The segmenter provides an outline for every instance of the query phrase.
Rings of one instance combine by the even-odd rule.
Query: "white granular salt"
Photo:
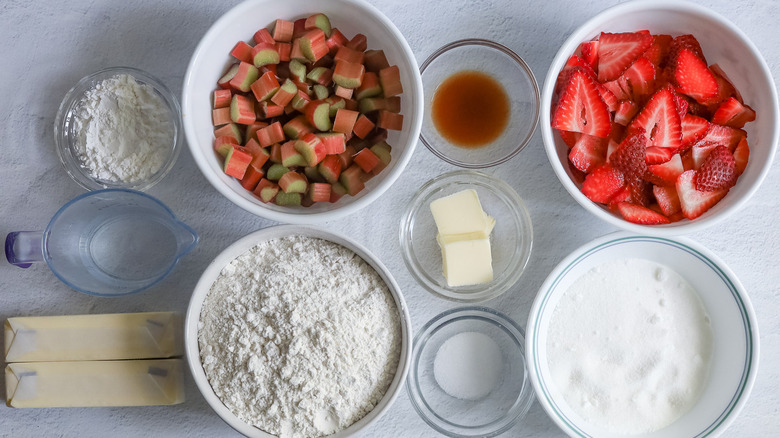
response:
[[[384,395],[394,377],[399,361],[401,344],[400,317],[395,301],[378,273],[353,251],[325,240],[302,236],[291,236],[261,243],[232,261],[223,269],[204,300],[199,322],[199,345],[203,368],[214,391],[227,408],[242,420],[264,431],[282,437],[319,437],[343,430],[369,413]]]
[[[569,407],[590,423],[615,433],[630,435],[656,431],[672,423],[692,408],[700,398],[708,375],[712,346],[712,330],[707,313],[694,288],[678,273],[666,266],[643,259],[620,259],[605,263],[587,272],[563,294],[556,306],[550,321],[547,343],[547,362],[556,387],[561,392]]]
[[[85,92],[83,99],[78,103],[74,116],[77,152],[82,165],[87,168],[93,178],[105,181],[131,183],[147,179],[158,171],[165,162],[174,136],[174,128],[169,108],[151,86],[137,82],[132,75],[120,74],[99,82],[91,89]]]

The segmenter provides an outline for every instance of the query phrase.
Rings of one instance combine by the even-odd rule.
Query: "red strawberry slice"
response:
[[[695,186],[697,190],[710,192],[728,189],[734,186],[737,178],[735,158],[725,146],[717,146],[710,152],[700,168],[697,172],[695,179]]]
[[[671,91],[667,88],[658,91],[651,97],[647,104],[636,117],[629,127],[630,132],[638,128],[643,128],[646,133],[649,133],[649,141],[648,146],[656,146],[672,148],[674,150],[680,149],[681,145],[681,133],[680,118],[674,101],[674,97]]]
[[[670,160],[662,164],[648,166],[649,173],[645,175],[650,181],[656,184],[661,185],[667,184],[674,185],[680,174],[684,172],[683,162],[681,156],[678,154],[674,154]]]
[[[657,186],[653,186],[653,193],[663,214],[668,217],[680,211],[681,209],[680,200],[675,187],[673,186]]]
[[[656,76],[656,67],[652,62],[645,58],[639,58],[617,79],[621,86],[632,98],[635,102],[644,102],[653,93]]]
[[[654,146],[646,148],[645,160],[648,165],[656,165],[668,162],[672,157],[677,154],[673,149]]]
[[[613,93],[618,100],[630,100],[631,97],[627,91],[623,87],[620,82],[620,78],[612,81],[603,82],[601,85]]]
[[[700,191],[696,190],[694,182],[696,171],[690,170],[681,174],[676,183],[676,189],[680,200],[682,212],[685,217],[692,220],[700,216],[723,198],[728,193],[728,189],[724,190],[709,192]]]
[[[636,32],[638,33],[601,33],[599,38],[598,53],[598,78],[600,82],[610,81],[617,78],[635,61],[643,54],[652,43],[653,39],[650,34]]]
[[[622,202],[631,202],[631,192],[627,186],[623,186],[609,201],[609,206],[611,210],[615,210],[616,204]]]
[[[694,36],[690,34],[676,36],[672,41],[670,47],[667,60],[667,67],[673,67],[677,60],[677,57],[682,50],[686,49],[692,52],[701,60],[706,63],[706,60],[699,42]]]
[[[627,126],[628,124],[637,113],[639,110],[639,106],[632,101],[628,100],[623,100],[618,103],[617,108],[614,115],[614,122],[623,126]]]
[[[571,75],[570,79],[562,94],[552,119],[552,127],[558,129],[602,137],[606,137],[609,133],[611,128],[610,115],[606,105],[600,96],[598,90],[598,83],[588,76],[582,69],[576,68]]]
[[[647,170],[647,166],[645,158],[646,152],[646,141],[645,132],[642,128],[638,128],[630,132],[610,157],[610,164],[625,175],[627,181],[643,177]]]
[[[618,100],[616,96],[606,87],[602,84],[598,84],[598,90],[601,97],[607,106],[608,110],[612,112],[616,110],[618,105]]]
[[[655,65],[662,68],[665,60],[669,52],[673,39],[670,35],[662,34],[657,35],[653,35],[653,40],[649,48],[643,53],[642,57],[647,59]]]
[[[571,149],[576,143],[576,142],[582,134],[578,133],[561,130],[557,130],[557,131],[566,145]]]
[[[742,139],[737,146],[734,151],[733,156],[734,156],[737,175],[741,175],[744,171],[748,163],[749,153],[749,147],[746,138],[742,138]]]
[[[621,202],[617,204],[617,208],[623,218],[630,222],[638,224],[649,225],[667,224],[671,222],[667,217],[652,210],[641,206],[626,202]]]
[[[701,140],[705,135],[709,129],[709,123],[706,119],[690,114],[686,114],[682,119],[681,123],[682,133],[682,141],[681,143],[683,148],[687,148]]]
[[[743,103],[743,99],[737,88],[733,84],[733,83],[722,68],[717,63],[709,66],[710,69],[714,74],[719,85],[719,97],[724,97],[720,100],[725,100],[725,97],[733,96],[741,103]]]
[[[710,123],[707,131],[704,136],[695,144],[711,144],[722,145],[728,147],[730,151],[733,150],[742,138],[746,137],[746,132],[743,130]]]
[[[571,76],[575,69],[580,69],[595,80],[596,78],[596,74],[591,65],[582,58],[576,55],[572,55],[568,60],[559,74],[556,83],[555,94],[560,95],[565,86],[569,83]]]
[[[588,41],[580,44],[579,48],[582,58],[586,61],[595,69],[597,64],[598,58],[598,49],[599,41]]]
[[[603,138],[582,134],[572,148],[569,154],[569,158],[574,167],[583,172],[589,172],[594,168],[605,163],[606,157],[607,141]]]
[[[689,96],[701,103],[704,103],[718,95],[718,84],[713,74],[708,68],[706,63],[689,49],[682,49],[676,58],[676,63],[672,66],[673,70],[673,74],[672,78],[679,92]]]
[[[755,120],[756,114],[754,110],[748,106],[746,106],[741,103],[734,97],[730,97],[723,102],[722,102],[715,112],[711,120],[714,124],[724,125],[735,128],[742,128],[747,123]]]
[[[624,186],[624,178],[622,173],[606,164],[595,168],[586,176],[581,189],[582,193],[592,201],[600,203],[606,203]]]
[[[630,180],[626,177],[626,185],[628,188],[631,196],[630,199],[633,203],[647,207],[651,204],[652,198],[652,184],[644,179],[639,177]]]
[[[679,116],[681,120],[688,112],[689,104],[685,97],[674,91],[672,86],[669,85],[670,90],[672,93],[677,111]]]

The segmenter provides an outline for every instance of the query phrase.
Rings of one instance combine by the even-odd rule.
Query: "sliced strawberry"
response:
[[[630,133],[619,145],[617,149],[610,157],[610,164],[625,175],[627,181],[643,177],[648,168],[645,160],[647,139],[644,131],[642,127],[630,132]]]
[[[681,120],[688,112],[689,104],[685,97],[681,95],[672,89],[671,85],[669,85],[670,90],[672,93],[677,111],[679,116]]]
[[[610,81],[617,78],[635,61],[643,54],[652,43],[653,39],[650,34],[638,33],[601,33],[599,38],[598,53],[598,78],[600,82]]]
[[[686,114],[681,121],[682,135],[682,147],[686,148],[701,140],[705,135],[709,128],[709,122],[704,118],[696,116],[690,114]]]
[[[603,82],[601,85],[606,88],[615,95],[618,100],[629,100],[632,98],[627,91],[623,87],[620,83],[620,79],[615,79],[617,80]]]
[[[682,159],[679,154],[675,154],[670,159],[670,160],[662,164],[648,166],[649,173],[645,176],[652,182],[659,185],[667,184],[674,185],[679,175],[685,171]]]
[[[616,111],[618,104],[618,99],[608,88],[601,84],[598,84],[598,90],[601,97],[607,106],[608,110],[612,112]]]
[[[654,64],[647,59],[642,57],[636,60],[623,74],[618,80],[622,87],[632,98],[635,102],[645,102],[649,96],[653,94],[656,76],[656,68]]]
[[[696,144],[690,149],[692,161],[692,168],[696,170],[700,169],[704,161],[711,151],[720,145],[716,143],[701,142]]]
[[[668,217],[680,211],[681,211],[680,199],[674,186],[661,186],[655,185],[653,188],[653,193],[663,214]]]
[[[607,150],[606,155],[607,162],[610,162],[610,158],[613,153],[618,149],[619,145],[619,143],[613,139],[609,139],[607,146]]]
[[[696,168],[693,157],[693,152],[691,148],[686,151],[680,153],[682,164],[685,171],[692,170],[696,170]]]
[[[682,49],[676,58],[676,62],[672,67],[674,73],[672,78],[679,92],[689,96],[701,103],[704,103],[718,95],[718,84],[714,75],[709,69],[706,63],[689,49]]]
[[[740,103],[744,103],[742,97],[738,90],[722,68],[717,63],[709,66],[710,69],[713,73],[718,81],[719,87],[719,97],[724,97],[723,101],[725,97],[734,96]]]
[[[606,203],[624,186],[624,178],[622,173],[608,165],[603,165],[596,168],[586,176],[581,189],[582,193],[592,201],[600,203]]]
[[[629,126],[629,132],[638,128],[643,128],[646,133],[649,133],[649,141],[648,146],[656,146],[672,148],[674,150],[678,150],[681,146],[681,135],[680,118],[676,108],[673,95],[670,90],[665,88],[658,91],[652,96],[646,105]]]
[[[621,202],[617,204],[617,208],[624,219],[630,222],[639,224],[648,225],[666,224],[671,223],[667,217],[652,210],[641,206],[626,202]]]
[[[598,49],[599,41],[588,41],[580,44],[579,49],[582,58],[586,61],[595,69],[597,65],[598,57]]]
[[[552,127],[558,129],[602,137],[609,135],[611,126],[610,121],[610,115],[606,105],[600,96],[598,90],[598,83],[580,69],[573,69],[570,79],[562,94],[552,119]]]
[[[557,130],[557,131],[566,145],[571,149],[576,143],[576,142],[582,134],[574,132],[567,131],[561,130]]]
[[[749,147],[746,138],[742,138],[738,145],[734,150],[733,155],[735,160],[736,172],[738,176],[742,174],[746,168],[748,162],[749,154]]]
[[[711,122],[716,124],[723,125],[735,128],[742,128],[747,123],[755,120],[756,114],[754,110],[748,106],[746,106],[741,103],[734,97],[729,97],[719,105],[712,118]]]
[[[706,63],[706,60],[704,56],[703,51],[697,39],[692,34],[684,34],[686,35],[681,35],[674,38],[671,43],[667,59],[667,67],[673,67],[680,52],[685,49],[690,51],[700,59]]]
[[[676,183],[676,189],[680,200],[682,212],[685,217],[692,220],[700,216],[723,198],[728,193],[728,189],[724,190],[709,192],[699,191],[695,189],[695,179],[696,171],[690,170],[681,174]]]
[[[745,131],[725,126],[710,123],[707,131],[704,136],[696,144],[713,144],[727,146],[731,152],[746,135]]]
[[[618,103],[617,108],[614,115],[614,122],[621,125],[626,126],[633,118],[639,110],[639,106],[632,101],[628,100],[623,100]]]
[[[637,177],[631,180],[626,179],[626,185],[628,188],[631,195],[631,202],[647,207],[651,204],[652,198],[652,184],[644,179],[644,177]]]
[[[645,161],[649,165],[656,165],[668,162],[672,157],[677,154],[673,149],[660,147],[656,146],[651,146],[646,149]]]
[[[611,198],[608,203],[611,210],[616,210],[616,204],[622,202],[630,202],[631,198],[631,193],[628,187],[624,186]]]
[[[555,90],[555,94],[560,95],[565,86],[569,83],[571,76],[575,69],[580,69],[594,79],[598,78],[592,66],[582,58],[576,55],[572,55],[567,61],[557,78]]]
[[[572,148],[569,154],[569,159],[576,169],[588,173],[594,168],[605,163],[606,157],[607,141],[603,138],[582,134]]]
[[[736,183],[737,178],[735,158],[725,146],[716,146],[709,154],[698,171],[695,178],[695,186],[697,190],[710,192],[732,188]]]
[[[663,34],[653,35],[653,39],[650,46],[642,55],[642,57],[647,59],[658,67],[662,68],[671,46],[673,38],[669,35]]]

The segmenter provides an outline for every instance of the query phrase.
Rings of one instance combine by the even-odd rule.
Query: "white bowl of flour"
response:
[[[223,251],[204,271],[191,298],[185,325],[186,354],[197,386],[213,410],[232,427],[246,436],[287,438],[329,436],[336,438],[349,436],[377,420],[394,401],[408,372],[411,349],[411,325],[406,305],[396,282],[384,265],[361,245],[342,236],[312,228],[287,225],[263,229],[241,239]]]
[[[535,299],[528,319],[526,341],[529,375],[540,404],[563,431],[573,437],[618,437],[631,436],[645,438],[718,436],[729,426],[746,402],[757,374],[759,351],[758,325],[746,291],[730,269],[713,253],[689,239],[670,240],[663,238],[616,233],[595,240],[575,250],[550,273]]]

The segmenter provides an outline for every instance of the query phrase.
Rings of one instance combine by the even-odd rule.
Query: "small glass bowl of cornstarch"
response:
[[[57,112],[54,130],[57,153],[65,170],[79,185],[88,190],[108,188],[125,188],[143,191],[158,183],[172,168],[181,149],[181,111],[177,99],[162,82],[145,72],[132,67],[110,67],[86,76],[67,92]]]

